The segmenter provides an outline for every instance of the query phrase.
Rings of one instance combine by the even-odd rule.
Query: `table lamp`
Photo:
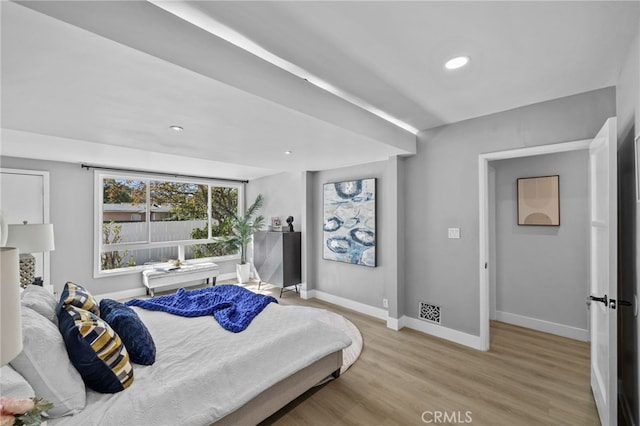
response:
[[[28,224],[26,221],[22,224],[8,224],[8,237],[6,245],[18,248],[20,255],[20,284],[23,288],[32,283],[33,283],[35,272],[35,259],[31,253],[38,253],[51,251],[55,249],[53,228],[53,224]]]
[[[18,250],[12,247],[0,247],[0,366],[4,366],[16,357],[22,350],[23,345],[22,338],[21,316],[20,307],[20,289]]]

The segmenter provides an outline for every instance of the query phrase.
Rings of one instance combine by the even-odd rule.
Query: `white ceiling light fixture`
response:
[[[168,127],[171,127],[169,128],[177,132],[180,132],[184,130],[183,127],[176,125],[172,125]]]
[[[292,154],[292,151],[288,150],[283,153],[286,155],[288,155]]]
[[[465,66],[469,63],[471,57],[467,56],[458,56],[448,60],[445,64],[445,68],[449,70],[453,70],[461,68]]]

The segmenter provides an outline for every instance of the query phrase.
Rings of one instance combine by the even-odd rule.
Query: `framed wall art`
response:
[[[559,178],[559,175],[524,178],[517,179],[517,207],[518,225],[549,226],[560,226]]]
[[[376,267],[376,178],[365,179],[323,184],[323,258],[329,260],[373,267]]]

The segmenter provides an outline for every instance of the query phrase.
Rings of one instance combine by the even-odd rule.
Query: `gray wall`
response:
[[[271,224],[271,217],[280,217],[283,227],[287,227],[286,219],[289,215],[294,217],[294,231],[302,231],[302,278],[304,287],[306,279],[307,260],[305,256],[306,232],[306,187],[305,183],[306,173],[300,172],[284,172],[252,180],[246,186],[246,201],[249,206],[255,199],[258,194],[262,194],[264,199],[263,207],[260,212],[265,218],[266,227]],[[251,244],[249,252],[249,259],[253,262],[253,247]]]
[[[388,258],[383,255],[385,246],[393,244],[390,240],[389,226],[388,215],[384,207],[389,195],[387,191],[389,184],[388,179],[395,180],[388,172],[388,162],[376,162],[358,166],[311,173],[313,192],[307,197],[312,208],[312,219],[309,232],[309,245],[313,266],[308,277],[309,289],[314,289],[357,302],[376,307],[382,308],[382,299],[387,296],[385,286],[385,270]],[[332,261],[323,259],[322,222],[323,184],[327,183],[366,178],[377,178],[376,187],[377,210],[376,215],[376,233],[377,267],[367,267]]]
[[[403,160],[395,157],[385,161],[320,172],[284,173],[253,180],[247,186],[247,199],[251,202],[259,192],[266,198],[263,213],[268,218],[277,214],[283,218],[290,214],[295,217],[294,228],[302,231],[303,245],[303,280],[306,290],[316,290],[377,308],[382,308],[382,299],[387,298],[389,302],[389,315],[395,319],[402,315],[404,299],[402,295],[404,248],[403,238],[404,220],[404,199]],[[322,201],[324,183],[364,178],[377,177],[377,268],[372,268],[329,261],[322,258]]]
[[[389,244],[382,247],[381,254],[385,260],[385,295],[389,302],[388,311],[388,317],[397,319],[401,318],[405,311],[404,293],[405,289],[405,251],[404,236],[406,216],[405,211],[406,183],[404,175],[404,159],[397,157],[390,157],[387,162],[387,169],[385,177],[387,181],[386,189],[387,197],[379,201],[385,210],[384,215],[387,219],[384,227]],[[388,325],[394,327],[393,323]]]
[[[252,181],[248,186],[247,200],[252,201],[257,193],[263,193],[268,202],[263,211],[264,215],[300,215],[303,233],[308,225],[305,262],[307,287],[375,307],[382,307],[382,298],[389,298],[391,317],[417,317],[417,301],[422,300],[443,306],[443,326],[478,335],[478,159],[480,153],[594,137],[606,118],[615,115],[615,92],[609,88],[543,103],[429,130],[419,134],[417,156],[319,172],[308,172],[295,179],[298,175],[282,174]],[[67,280],[76,280],[97,294],[137,288],[141,285],[138,274],[93,279],[93,174],[73,164],[2,157],[2,167],[48,170],[51,174],[51,219],[59,236],[56,251],[51,254],[53,283],[58,291]],[[365,177],[378,177],[378,267],[372,268],[322,260],[322,183]],[[461,227],[461,240],[448,240],[446,234],[447,227]],[[223,266],[222,273],[233,272],[235,261]]]
[[[48,171],[50,175],[50,220],[54,227],[56,250],[50,253],[52,283],[56,292],[60,292],[67,281],[73,281],[84,286],[95,295],[126,290],[143,288],[140,272],[110,277],[93,278],[94,253],[94,173],[81,168],[79,164],[6,157],[0,157],[0,167],[8,168]],[[220,262],[221,274],[235,272],[235,261]]]
[[[418,136],[418,151],[416,156],[405,159],[406,193],[405,261],[406,277],[404,296],[406,306],[405,315],[416,318],[418,300],[442,306],[442,326],[479,336],[479,285],[478,154],[590,138],[596,135],[608,117],[615,116],[615,88],[606,88],[457,123],[421,132]],[[461,239],[447,239],[448,227],[461,227]]]
[[[589,235],[588,150],[582,150],[564,153],[496,161],[489,163],[495,170],[495,230],[496,258],[494,263],[496,272],[496,310],[582,329],[588,329],[588,312],[584,304],[589,293]],[[524,177],[556,175],[560,175],[560,226],[519,226],[517,222],[517,200],[516,179]]]
[[[625,64],[620,73],[617,89],[618,145],[619,209],[619,276],[618,299],[630,301],[640,293],[640,282],[637,261],[640,228],[638,224],[640,219],[640,212],[636,198],[636,162],[634,140],[639,135],[640,123],[640,24],[639,30],[631,47]],[[632,309],[620,305],[618,313],[618,377],[620,381],[621,397],[629,403],[628,416],[634,420],[626,419],[626,424],[638,424],[640,420],[639,396],[640,368],[640,354],[638,350],[638,331],[640,327],[640,318],[634,317]],[[619,413],[623,415],[626,410],[622,409]]]
[[[422,300],[443,306],[443,326],[478,335],[478,178],[477,157],[481,153],[590,138],[594,136],[607,118],[615,115],[615,95],[613,87],[449,125],[421,133],[416,156],[318,172],[307,172],[301,185],[301,198],[307,199],[302,211],[309,229],[306,258],[307,287],[374,307],[381,307],[382,298],[389,298],[389,314],[393,319],[405,315],[417,318],[417,301]],[[378,268],[370,268],[322,260],[322,183],[365,177],[377,177]],[[261,191],[266,198],[279,197],[279,186],[284,184],[282,176],[276,175],[250,182],[247,193],[254,195]],[[461,240],[447,240],[447,227],[461,227]],[[293,203],[297,202],[296,187],[291,189]],[[579,327],[580,321],[567,320],[566,323]]]
[[[302,177],[302,173],[296,172],[285,172],[253,180],[246,185],[246,196],[247,206],[253,202],[258,194],[262,194],[264,198],[264,203],[260,213],[264,215],[267,225],[270,224],[271,217],[280,217],[283,226],[286,226],[286,219],[289,215],[294,217],[294,230],[300,231],[302,223],[302,207],[304,200],[304,195]]]

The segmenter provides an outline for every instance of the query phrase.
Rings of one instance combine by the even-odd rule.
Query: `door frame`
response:
[[[480,322],[480,350],[486,351],[490,350],[490,273],[491,267],[489,263],[490,245],[489,185],[489,161],[526,157],[587,149],[592,139],[574,141],[509,150],[480,154],[478,158],[479,184],[479,304]]]
[[[2,179],[2,174],[26,175],[31,176],[38,176],[42,178],[43,187],[42,190],[43,208],[42,215],[43,219],[42,223],[50,224],[50,175],[48,171],[7,168],[0,167],[0,179]],[[52,294],[54,290],[53,284],[51,281],[51,272],[50,251],[42,253],[43,258],[42,273],[45,286]],[[2,207],[0,201],[0,208]]]

